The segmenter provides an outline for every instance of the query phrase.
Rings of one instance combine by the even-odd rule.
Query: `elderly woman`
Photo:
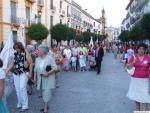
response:
[[[6,72],[6,76],[13,68],[13,73],[14,83],[16,91],[18,101],[17,108],[20,109],[20,112],[24,112],[24,111],[28,110],[28,102],[27,87],[28,77],[31,75],[32,71],[33,64],[32,62],[32,58],[26,53],[24,48],[21,42],[18,42],[14,44],[14,48],[16,51],[14,54],[14,58],[12,63],[10,65]],[[26,73],[29,72],[29,74]]]
[[[129,90],[127,96],[130,99],[136,102],[136,109],[137,111],[141,111],[142,109],[142,104],[144,108],[144,111],[147,111],[148,109],[148,103],[150,103],[149,85],[149,71],[150,63],[150,59],[146,54],[145,56],[146,46],[144,44],[140,44],[138,47],[138,53],[132,56],[127,65],[127,68],[130,69],[134,67],[135,67],[135,69],[134,73],[131,77],[131,80]]]
[[[39,57],[38,57],[35,62],[35,66],[34,73],[35,71],[34,78],[35,82],[37,79],[37,89],[42,91],[42,96],[44,103],[44,109],[42,109],[39,111],[46,113],[48,112],[48,103],[51,98],[52,94],[51,89],[55,88],[55,71],[57,67],[55,61],[51,59],[48,55],[49,50],[47,46],[42,45],[38,47],[39,51],[39,54],[38,52]]]

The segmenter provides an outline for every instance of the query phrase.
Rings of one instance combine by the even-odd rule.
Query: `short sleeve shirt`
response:
[[[135,65],[135,71],[132,77],[139,78],[148,78],[149,76],[149,71],[150,61],[150,57],[146,55],[144,56],[143,60],[140,60],[136,54],[135,57],[133,55],[129,61],[129,64],[131,64],[134,60],[136,56],[137,61]]]
[[[0,79],[4,79],[5,78],[5,74],[4,70],[0,69]]]

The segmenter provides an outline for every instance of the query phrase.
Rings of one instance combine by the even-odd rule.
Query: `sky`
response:
[[[99,19],[101,15],[101,11],[103,8],[104,7],[106,13],[107,23],[107,27],[113,26],[111,27],[118,27],[116,28],[120,27],[122,21],[126,16],[126,10],[125,10],[127,5],[129,2],[129,0],[73,0],[76,2],[83,8],[81,9],[87,9],[87,12],[91,14],[93,17],[97,19],[98,17]]]

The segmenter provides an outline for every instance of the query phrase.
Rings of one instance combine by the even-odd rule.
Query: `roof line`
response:
[[[129,4],[127,5],[126,10],[128,10],[128,9],[131,5],[134,0],[130,0]]]

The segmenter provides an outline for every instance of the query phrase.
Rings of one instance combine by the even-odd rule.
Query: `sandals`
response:
[[[39,112],[47,113],[49,112],[44,112],[44,108],[43,108],[39,110],[41,111]],[[49,110],[49,107],[46,109]]]

